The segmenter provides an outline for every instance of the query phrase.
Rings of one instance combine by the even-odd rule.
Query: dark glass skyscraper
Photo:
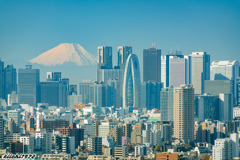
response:
[[[26,104],[28,104],[35,107],[40,100],[40,94],[39,77],[40,73],[39,69],[32,69],[32,65],[26,65],[26,67],[25,69],[21,69],[21,67],[18,71],[18,99],[19,103]]]
[[[16,80],[16,69],[12,66],[14,65],[7,65],[7,66],[4,70],[4,76],[5,86],[4,84],[5,88],[4,86],[5,90],[4,88],[5,92],[5,96],[4,97],[7,102],[7,98],[9,93],[10,95],[12,91],[16,91],[17,87]]]
[[[142,107],[144,108],[148,108],[146,109],[149,110],[156,108],[154,109],[160,109],[160,90],[162,86],[163,85],[159,82],[151,81],[147,81],[149,82],[142,82],[141,86],[141,90],[142,94],[141,93],[142,98],[141,99],[142,103]]]
[[[0,98],[4,98],[4,62],[1,61],[1,58],[0,60]]]
[[[161,50],[159,49],[154,48],[150,48],[148,49],[144,49],[143,52],[143,81],[146,82],[150,80],[156,81],[157,82],[161,82]]]

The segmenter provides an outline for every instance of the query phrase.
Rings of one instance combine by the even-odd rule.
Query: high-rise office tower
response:
[[[2,61],[1,60],[0,58],[0,98],[4,98],[5,93],[4,95],[4,88],[5,90],[4,85],[4,62]]]
[[[150,80],[158,82],[161,82],[161,50],[153,47],[154,48],[144,49],[143,52],[143,81],[146,82]]]
[[[68,95],[77,95],[77,85],[72,85],[74,84],[68,86]]]
[[[47,81],[60,81],[61,79],[61,72],[47,72]]]
[[[102,46],[98,47],[98,69],[112,69],[112,47],[106,46]]]
[[[209,55],[205,52],[192,52],[191,57],[192,64],[191,67],[191,78],[192,84],[196,95],[197,94],[203,94],[204,92],[204,81],[210,79],[210,55]]]
[[[237,81],[237,104],[240,108],[240,78],[238,78]]]
[[[169,86],[177,87],[181,85],[182,84],[190,84],[190,65],[191,62],[189,56],[179,57],[181,56],[170,56],[169,59]]]
[[[161,119],[163,121],[173,121],[174,116],[173,113],[174,109],[173,105],[174,93],[174,87],[166,87],[168,88],[161,89],[160,94],[160,103]]]
[[[16,76],[16,69],[12,66],[14,65],[7,65],[7,67],[5,67],[4,72],[4,78],[5,86],[4,84],[5,88],[4,87],[5,94],[4,92],[5,96],[4,97],[7,102],[8,96],[9,93],[10,95],[12,91],[16,91],[17,87]]]
[[[206,120],[204,119],[215,120],[219,120],[219,96],[214,96],[207,94],[203,94],[205,95],[200,95],[196,98],[198,98],[197,103],[199,104],[197,105],[198,111],[197,113],[198,117],[198,121],[200,121],[204,122]]]
[[[211,95],[219,95],[221,93],[229,94],[233,94],[234,89],[233,88],[234,85],[232,80],[207,80],[203,83],[205,83],[205,93],[207,93]]]
[[[141,87],[141,97],[142,95],[141,102],[142,108],[146,108],[147,110],[156,109],[160,109],[160,90],[162,86],[162,83],[154,81],[149,81],[147,82],[142,82]]]
[[[19,103],[24,104],[28,104],[32,106],[36,107],[38,102],[40,101],[40,94],[39,77],[40,73],[39,69],[32,69],[32,65],[26,65],[26,68],[24,69],[19,69],[18,72],[18,99]]]
[[[104,82],[99,82],[98,81],[94,82],[94,83],[90,85],[90,93],[89,102],[90,102],[99,107],[105,107],[106,103],[106,99],[105,86],[103,83]]]
[[[132,47],[130,46],[119,46],[118,49],[118,66],[122,69],[124,69],[127,59],[130,54],[132,54]]]
[[[173,83],[174,80],[179,83],[186,84],[190,84],[191,82],[191,57],[189,56],[184,56],[181,51],[170,51],[167,55],[163,56],[161,56],[161,81],[163,84],[163,88],[171,86],[170,81],[170,77],[172,80],[171,84],[172,83],[177,86],[177,85]],[[174,78],[178,72],[181,72],[181,79],[178,81],[175,79]],[[177,66],[181,66],[181,70],[178,69]],[[176,67],[177,68],[177,72],[176,69]],[[184,83],[181,82],[185,81],[184,82]]]
[[[4,140],[4,122],[3,117],[4,116],[0,115],[0,148],[3,148]]]
[[[107,95],[106,98],[107,96],[106,106],[109,107],[113,106],[117,108],[121,107],[122,105],[122,97],[121,93],[122,88],[120,86],[120,81],[115,79],[113,80],[109,80],[107,81],[106,90]]]
[[[211,73],[210,78],[212,80],[232,80],[233,82],[233,92],[234,104],[237,104],[237,79],[239,76],[239,65],[240,65],[238,61],[213,61],[210,68]]]
[[[193,85],[181,85],[180,87],[176,88],[174,88],[174,136],[177,138],[187,142],[193,142],[194,140],[194,90],[192,86]]]
[[[124,108],[128,107],[132,107],[136,108],[141,107],[141,86],[140,71],[139,64],[137,56],[138,55],[132,54],[131,53],[127,59],[127,60],[124,73],[123,90],[123,106]]]
[[[66,107],[67,107],[67,98],[68,90],[67,92],[68,86],[67,88],[67,83],[63,82],[60,78],[58,82],[57,80],[52,81],[40,82],[41,94],[41,103],[47,103],[51,106]],[[60,73],[62,72],[57,72]]]
[[[108,80],[115,79],[119,80],[121,82],[123,79],[123,69],[121,69],[117,66],[116,66],[112,69],[97,69],[97,81],[104,81],[102,82],[107,83]]]
[[[233,98],[232,94],[226,94],[222,93],[220,94],[219,95],[219,120],[222,121],[232,121],[233,119]]]

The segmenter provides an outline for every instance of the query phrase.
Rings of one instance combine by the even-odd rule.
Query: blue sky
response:
[[[62,43],[78,43],[91,53],[97,55],[97,46],[103,45],[112,46],[116,63],[116,54],[117,46],[130,43],[133,47],[133,52],[139,56],[140,63],[142,63],[142,50],[151,47],[154,42],[157,48],[162,49],[162,55],[166,54],[172,47],[175,51],[178,47],[184,53],[190,54],[193,51],[205,51],[211,55],[211,60],[240,60],[240,0],[184,0],[119,0],[97,0],[99,1],[87,0],[66,1],[58,0],[32,1],[18,0],[14,1],[10,0],[0,0],[0,56],[3,61],[17,59],[29,60],[50,49]]]

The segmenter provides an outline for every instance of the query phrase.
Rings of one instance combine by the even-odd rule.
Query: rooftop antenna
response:
[[[156,48],[156,43],[154,47]]]
[[[152,48],[155,48],[153,46],[154,44],[152,42]]]
[[[128,43],[128,44],[130,48],[130,40]]]

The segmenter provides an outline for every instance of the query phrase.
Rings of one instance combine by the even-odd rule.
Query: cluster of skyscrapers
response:
[[[207,154],[212,151],[213,159],[239,157],[239,141],[237,137],[240,132],[240,66],[239,61],[216,61],[210,62],[210,55],[205,52],[193,52],[189,55],[183,55],[181,51],[171,51],[163,56],[161,50],[154,47],[143,50],[143,74],[141,79],[140,63],[131,46],[118,46],[117,51],[117,65],[114,66],[112,57],[113,49],[109,46],[100,46],[97,50],[98,54],[97,77],[96,81],[85,80],[79,83],[79,91],[77,91],[77,85],[69,84],[69,78],[62,78],[61,72],[47,72],[47,77],[45,81],[40,81],[40,69],[34,69],[28,64],[25,69],[19,68],[18,74],[12,64],[4,67],[4,63],[0,60],[0,108],[3,114],[0,118],[0,149],[7,145],[14,154],[21,144],[30,146],[26,149],[30,152],[40,152],[44,154],[56,152],[61,153],[75,154],[75,149],[92,151],[86,155],[102,155],[113,156],[118,158],[130,156],[131,151],[136,157],[140,155],[144,156],[151,153],[150,150],[155,148],[155,151],[168,151],[172,149],[176,151],[191,151],[176,144],[182,144],[192,146],[200,145],[194,152],[201,154],[200,147],[204,147]],[[3,117],[8,118],[5,125]],[[14,138],[21,141],[15,143]],[[225,151],[227,147],[231,152]],[[214,145],[214,147],[207,146]]]

